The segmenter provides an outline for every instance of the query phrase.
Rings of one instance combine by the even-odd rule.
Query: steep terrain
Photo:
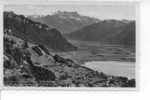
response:
[[[4,28],[7,29],[13,33],[14,36],[21,38],[25,40],[32,41],[32,42],[40,44],[45,45],[49,48],[54,49],[52,50],[65,51],[76,50],[76,47],[75,47],[66,40],[57,29],[53,28],[49,28],[47,25],[32,21],[22,15],[16,15],[15,13],[11,12],[4,12]]]
[[[63,33],[63,34],[72,32],[77,30],[83,27],[94,23],[99,22],[99,20],[98,19],[86,16],[83,16],[79,14],[76,12],[65,12],[59,11],[51,15],[43,16],[29,16],[27,17],[34,21],[40,22],[46,24],[50,27],[56,28]]]
[[[133,79],[129,80],[129,79],[125,77],[117,76],[106,75],[106,74],[102,72],[98,72],[83,66],[81,66],[70,59],[62,57],[49,51],[44,45],[35,44],[27,41],[25,41],[12,35],[15,34],[9,31],[11,30],[5,29],[4,40],[4,85],[7,86],[19,86],[17,87],[26,86],[31,86],[38,87],[42,86],[55,87],[135,87],[135,79]]]
[[[131,46],[134,47],[135,45],[135,22],[133,21],[126,22],[122,21],[112,20],[106,20],[87,26],[81,29],[66,35],[67,38],[76,40],[89,41],[97,41],[102,43],[117,44],[126,46],[131,47]]]

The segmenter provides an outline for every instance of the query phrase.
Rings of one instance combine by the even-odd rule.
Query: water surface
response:
[[[111,61],[90,61],[92,62],[87,62],[83,65],[94,70],[101,72],[103,72],[110,75],[119,76],[124,76],[130,78],[135,78],[135,63],[133,62],[125,62]]]

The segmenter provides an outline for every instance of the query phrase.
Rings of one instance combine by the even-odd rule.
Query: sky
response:
[[[51,5],[29,5],[25,4],[27,5],[5,5],[4,8],[5,11],[13,11],[18,14],[22,14],[27,16],[28,15],[50,15],[59,10],[62,11],[68,11],[70,12],[75,11],[82,15],[94,17],[102,20],[107,19],[117,19],[122,20],[120,19],[134,20],[135,18],[136,12],[135,5],[131,4],[119,4],[99,5],[95,4],[81,5],[68,4],[56,5],[57,4]]]

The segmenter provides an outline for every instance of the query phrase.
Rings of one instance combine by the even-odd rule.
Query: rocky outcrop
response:
[[[32,62],[31,58],[29,56],[26,60],[29,65],[29,69],[31,73],[31,75],[32,73],[38,83],[41,82],[54,81],[55,79],[55,74],[49,70],[46,69],[41,67],[35,66]]]

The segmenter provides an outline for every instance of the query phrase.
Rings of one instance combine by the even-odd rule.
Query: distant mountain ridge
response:
[[[36,43],[45,45],[49,48],[54,49],[52,50],[65,51],[75,50],[76,48],[65,39],[57,29],[53,28],[49,28],[47,25],[32,21],[31,20],[27,18],[22,15],[16,15],[15,13],[11,12],[4,12],[4,30],[6,29],[11,31],[14,35],[25,40],[27,40]]]
[[[128,21],[123,22],[125,21],[111,20],[106,20],[102,21],[98,23],[93,24],[82,28],[82,29],[76,31],[69,34],[66,34],[66,37],[69,38],[77,40],[90,41],[96,41],[109,43],[114,44],[119,44],[127,46],[135,46],[135,21],[130,21],[126,22]]]
[[[61,11],[57,11],[57,12],[51,15],[42,16],[38,16],[32,15],[34,16],[28,16],[28,18],[34,21],[40,22],[46,24],[50,27],[56,28],[63,33],[63,34],[72,32],[77,30],[88,25],[99,22],[101,20],[94,18],[90,17],[81,15],[76,12],[71,12]]]

